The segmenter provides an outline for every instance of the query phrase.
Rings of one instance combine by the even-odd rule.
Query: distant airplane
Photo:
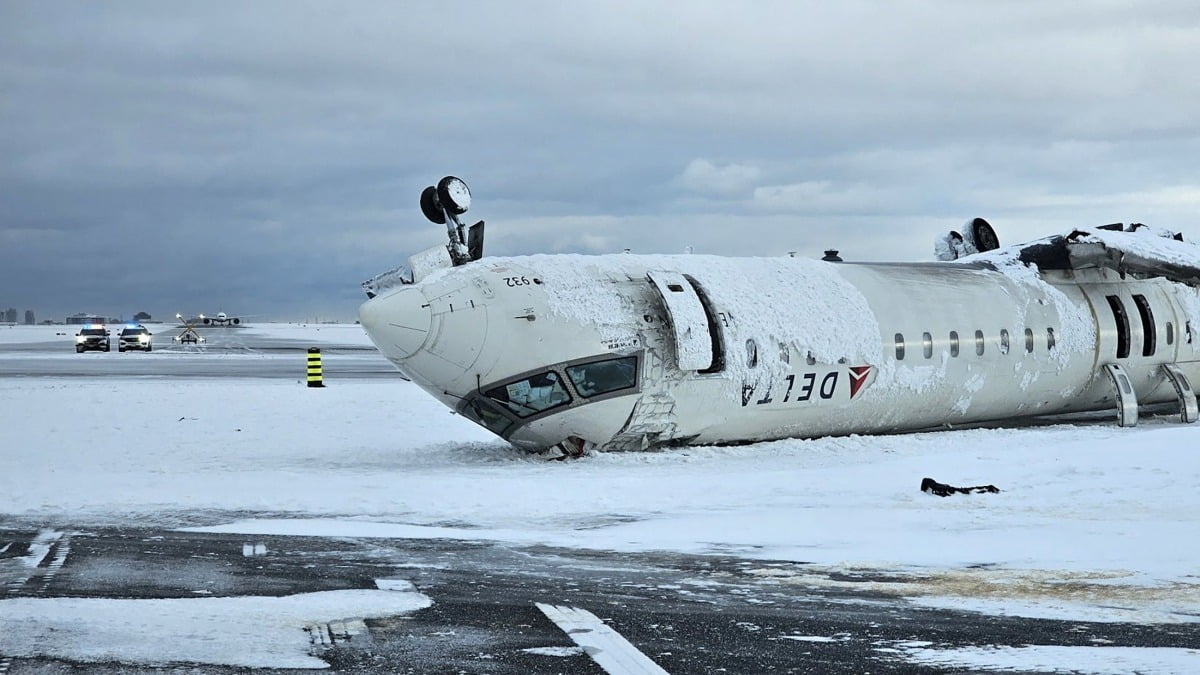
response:
[[[210,317],[200,314],[199,317],[204,325],[224,326],[237,325],[241,324],[241,318],[237,317],[228,317],[225,312],[220,312],[214,317]]]
[[[359,309],[360,322],[379,350],[407,377],[447,406],[521,448],[559,447],[569,455],[595,449],[629,449],[933,429],[1074,412],[1114,410],[1119,426],[1136,425],[1140,404],[1176,404],[1185,424],[1200,418],[1191,382],[1200,372],[1200,248],[1171,233],[1135,224],[1077,228],[1026,244],[1002,249],[992,227],[979,217],[935,242],[939,263],[856,263],[788,257],[735,258],[703,255],[546,255],[482,259],[483,223],[466,230],[458,218],[470,204],[470,193],[460,179],[447,177],[421,195],[422,212],[447,228],[450,243],[416,254],[403,266],[363,283],[369,299]]]

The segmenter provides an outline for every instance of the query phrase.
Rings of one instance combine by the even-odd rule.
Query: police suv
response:
[[[90,350],[104,351],[106,352],[110,351],[110,332],[103,325],[87,324],[82,327],[80,331],[76,333],[75,337],[76,345],[76,352],[79,353]]]
[[[124,352],[128,350],[142,350],[148,352],[152,351],[152,335],[143,325],[126,325],[122,330],[119,336],[118,347],[119,352]]]

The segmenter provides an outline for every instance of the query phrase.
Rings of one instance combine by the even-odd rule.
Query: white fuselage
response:
[[[1033,267],[951,263],[915,264],[850,264],[785,257],[736,259],[710,256],[624,256],[538,256],[487,259],[431,271],[421,279],[385,290],[360,307],[360,320],[375,344],[406,376],[447,405],[521,447],[544,448],[567,440],[607,449],[633,449],[675,444],[732,443],[780,438],[899,431],[1114,407],[1117,395],[1103,365],[1120,363],[1141,403],[1167,402],[1177,397],[1162,365],[1177,363],[1188,378],[1200,377],[1199,341],[1194,339],[1196,288],[1158,278],[1138,280],[1101,268],[1040,273]]]

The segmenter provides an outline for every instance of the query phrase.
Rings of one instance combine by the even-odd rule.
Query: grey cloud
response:
[[[471,215],[488,219],[488,253],[678,251],[813,255],[834,244],[862,259],[925,258],[933,235],[976,215],[990,217],[1008,242],[1087,222],[1136,219],[1184,230],[1193,216],[1200,95],[1188,73],[1200,45],[1200,16],[1191,3],[927,3],[526,2],[356,3],[238,2],[9,3],[0,9],[0,256],[0,303],[57,315],[86,309],[118,313],[264,309],[279,316],[317,311],[351,317],[360,296],[358,282],[441,240],[441,231],[421,218],[415,202],[420,189],[446,173],[465,177],[477,197]],[[80,278],[79,268],[102,264],[106,282],[98,286]]]

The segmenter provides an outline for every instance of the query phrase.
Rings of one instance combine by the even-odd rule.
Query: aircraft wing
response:
[[[1038,269],[1081,269],[1102,267],[1116,270],[1122,277],[1130,273],[1143,277],[1161,277],[1184,283],[1200,285],[1200,247],[1175,236],[1151,231],[1147,228],[1122,231],[1104,228],[1075,229],[1067,235],[1055,236],[1025,245],[1018,250],[1018,258],[1024,263],[1037,265]]]

